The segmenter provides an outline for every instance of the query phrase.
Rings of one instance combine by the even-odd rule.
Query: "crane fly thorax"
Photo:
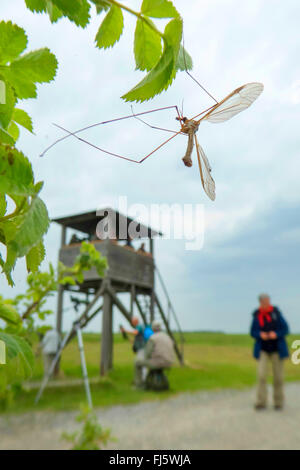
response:
[[[200,124],[199,121],[196,121],[192,119],[188,120],[189,119],[185,119],[181,127],[181,132],[185,133],[186,134],[190,134],[190,133],[194,134],[198,131],[199,125]]]

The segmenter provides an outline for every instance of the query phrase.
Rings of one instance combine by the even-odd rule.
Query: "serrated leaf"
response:
[[[28,9],[29,9],[33,12],[42,13],[42,12],[46,12],[46,0],[25,0],[25,3]]]
[[[6,226],[3,228],[6,238],[8,249],[11,248],[17,253],[17,257],[25,256],[33,246],[37,245],[41,240],[43,236],[47,231],[49,226],[49,219],[47,209],[43,201],[38,197],[34,197],[25,213],[21,215],[15,216],[13,222],[16,229],[9,233]]]
[[[1,37],[0,46],[0,63],[5,64],[19,56],[25,49],[27,45],[27,37],[24,30],[10,21],[6,22],[1,20],[0,25],[0,39]]]
[[[27,271],[30,272],[36,272],[38,269],[45,256],[45,250],[44,245],[42,241],[41,240],[38,244],[30,249],[26,256],[26,261]]]
[[[80,9],[82,5],[82,4],[81,0],[71,0],[73,1],[67,0],[52,0],[52,3],[56,5],[65,15],[72,15],[77,13]]]
[[[0,331],[0,340],[5,343],[6,353],[6,363],[4,367],[1,367],[1,382],[7,384],[13,383],[21,379],[27,379],[31,377],[35,363],[33,351],[27,342],[20,336],[4,333]],[[5,380],[3,382],[3,376],[5,376]]]
[[[18,313],[14,307],[10,304],[4,302],[0,300],[0,319],[1,319],[8,323],[16,325],[20,323],[21,319]]]
[[[0,217],[3,217],[5,215],[7,207],[6,195],[4,194],[0,194]]]
[[[6,130],[12,118],[15,104],[16,104],[16,100],[15,95],[12,88],[9,84],[9,83],[3,81],[5,88],[5,104],[0,104],[0,125]]]
[[[148,100],[152,98],[156,95],[160,93],[164,90],[172,75],[174,68],[174,58],[173,49],[171,46],[167,46],[164,51],[162,56],[157,65],[148,73],[144,79],[140,82],[131,90],[126,94],[121,97],[126,101],[135,101],[140,102]]]
[[[134,51],[136,66],[137,69],[142,70],[146,70],[148,71],[152,69],[158,61],[161,55],[162,51],[162,40],[159,34],[152,29],[144,20],[138,19],[136,25],[134,43]],[[152,20],[148,20],[149,22]]]
[[[86,0],[52,0],[52,3],[62,12],[64,16],[66,16],[73,22],[78,26],[85,27],[89,22],[90,16],[89,12],[90,8],[90,3]]]
[[[27,157],[24,156],[23,153],[12,147],[2,145],[0,148],[0,184],[1,192],[18,196],[27,196],[35,194],[33,183],[33,174],[31,164]]]
[[[21,109],[17,108],[15,108],[13,113],[12,118],[15,122],[25,128],[30,132],[33,133],[32,119],[31,118],[27,113],[27,112]]]
[[[13,138],[15,142],[17,141],[19,137],[20,131],[17,125],[14,121],[11,121],[11,122],[7,130],[8,132]]]
[[[124,25],[123,14],[121,8],[112,5],[109,11],[102,22],[99,28],[95,39],[97,47],[107,49],[105,48],[111,47],[119,40],[122,34]]]
[[[46,0],[46,9],[48,13],[51,23],[54,23],[58,21],[58,19],[62,18],[63,16],[63,14],[59,8],[55,5],[54,6],[51,0]]]
[[[90,0],[95,4],[96,8],[97,14],[99,14],[103,12],[104,11],[106,11],[110,8],[111,4],[105,0]]]
[[[163,18],[175,18],[180,16],[176,9],[171,1],[165,0],[143,0],[141,8],[141,12],[145,15],[150,17]]]
[[[177,60],[182,34],[182,19],[177,18],[172,20],[166,25],[164,33],[165,41],[165,46],[164,51],[158,63],[146,76],[142,81],[126,94],[121,97],[126,101],[134,101],[141,102],[152,98],[170,86],[176,74],[175,64]]]
[[[13,145],[15,144],[15,141],[13,137],[9,134],[7,130],[5,130],[0,124],[0,144],[4,144]],[[0,179],[1,181],[1,177],[0,175]],[[1,163],[0,165],[1,167]]]
[[[193,68],[193,62],[191,57],[188,52],[184,49],[182,45],[180,45],[180,47],[176,63],[176,69],[181,71],[190,70]]]
[[[56,57],[50,52],[48,48],[45,48],[25,54],[11,63],[3,72],[5,76],[15,89],[17,95],[19,99],[33,98],[37,96],[35,83],[43,83],[52,81],[56,75],[57,63]]]
[[[73,277],[69,276],[65,276],[60,280],[60,284],[65,285],[69,284],[70,285],[76,285],[76,282]]]
[[[166,25],[164,32],[164,35],[168,43],[169,44],[173,46],[174,50],[174,56],[176,60],[179,52],[180,44],[182,38],[183,22],[181,18],[176,18],[172,20]]]

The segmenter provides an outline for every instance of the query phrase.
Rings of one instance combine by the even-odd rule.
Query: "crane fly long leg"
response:
[[[112,123],[139,116],[152,113],[169,109],[176,109],[178,115],[180,116],[179,113],[177,105],[171,105],[173,106],[169,106],[155,109],[138,113],[134,116],[132,114],[118,118],[110,120],[99,122],[74,131],[73,133],[68,131],[68,135],[66,135],[58,139],[45,149],[40,155],[40,157],[42,157],[54,146],[60,142],[68,138],[73,135],[80,133],[84,131],[98,126]],[[56,127],[60,127],[57,124]]]
[[[148,123],[142,119],[138,117],[139,116],[135,114],[133,110],[133,108],[131,105],[132,113],[133,117],[137,120],[144,124],[153,129],[169,132],[174,134],[178,132],[178,131],[171,130],[169,129],[163,128],[156,126],[154,126]]]
[[[54,125],[62,130],[67,133],[69,137],[72,136],[79,140],[80,141],[87,144],[96,149],[111,156],[112,156],[128,161],[140,164],[141,163],[142,163],[149,157],[175,137],[180,134],[181,131],[179,131],[175,134],[173,135],[162,143],[151,152],[140,160],[137,160],[117,154],[108,151],[101,148],[82,138],[77,136],[76,134],[69,131],[61,126],[54,124]]]
[[[208,160],[202,148],[198,142],[197,136],[195,134],[195,143],[199,168],[202,185],[205,192],[209,198],[213,201],[215,200],[215,183],[211,175],[211,168]],[[202,167],[201,159],[204,165]]]

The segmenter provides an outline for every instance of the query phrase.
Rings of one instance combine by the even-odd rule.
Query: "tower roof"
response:
[[[97,226],[100,223],[102,227],[106,226],[109,231],[112,238],[123,239],[154,238],[152,237],[162,236],[162,233],[155,230],[131,218],[126,216],[111,208],[106,208],[99,210],[95,210],[88,212],[51,219],[55,222],[68,228],[71,228],[87,234],[94,234]]]

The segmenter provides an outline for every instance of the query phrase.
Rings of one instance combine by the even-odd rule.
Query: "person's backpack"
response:
[[[145,388],[148,390],[159,391],[169,390],[169,383],[168,379],[163,370],[164,369],[154,369],[149,371],[146,380],[145,384]]]
[[[149,338],[153,335],[153,331],[150,325],[146,325],[145,329],[144,330],[144,338],[145,342],[147,342]]]

